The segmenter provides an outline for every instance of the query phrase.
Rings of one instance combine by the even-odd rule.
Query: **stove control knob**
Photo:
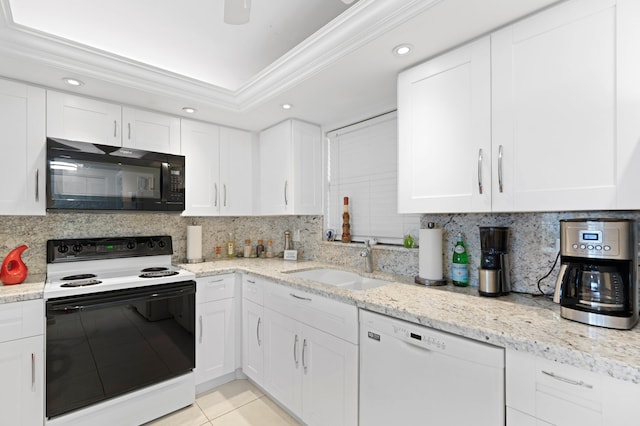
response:
[[[161,248],[165,248],[166,244],[167,243],[163,240],[160,240],[158,243],[159,247]]]
[[[63,244],[58,247],[58,252],[61,253],[67,253],[69,249],[67,245],[65,244]]]
[[[82,251],[82,245],[78,244],[74,244],[72,250],[73,248],[73,251],[77,253],[81,251]]]
[[[129,241],[126,246],[128,250],[129,249],[131,250],[134,249],[136,247],[136,243],[133,241]]]
[[[154,248],[155,246],[155,242],[152,240],[148,240],[147,245],[148,248]]]

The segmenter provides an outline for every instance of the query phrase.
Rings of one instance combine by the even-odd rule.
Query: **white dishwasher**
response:
[[[360,398],[359,413],[361,426],[381,425],[494,426],[505,424],[504,349],[360,309]]]

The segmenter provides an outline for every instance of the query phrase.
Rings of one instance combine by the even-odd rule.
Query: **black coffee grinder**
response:
[[[479,294],[483,296],[497,296],[509,294],[511,290],[508,248],[509,227],[480,227],[481,256],[480,265]]]

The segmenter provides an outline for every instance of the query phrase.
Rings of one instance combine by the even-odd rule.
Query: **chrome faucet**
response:
[[[364,249],[360,252],[360,256],[365,258],[365,267],[364,265],[365,272],[369,272],[369,273],[373,272],[373,264],[372,249],[371,249],[369,239],[365,240],[365,245]]]

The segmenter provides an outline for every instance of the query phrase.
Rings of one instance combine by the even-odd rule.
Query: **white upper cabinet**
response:
[[[185,157],[185,174],[186,202],[184,216],[208,216],[219,215],[219,126],[211,124],[187,120],[182,120],[181,128],[182,142],[182,153]]]
[[[45,175],[46,171],[45,162],[45,90],[10,81],[0,80],[0,147],[4,160],[3,165],[0,169],[0,214],[23,215],[44,215],[46,194],[45,185]]]
[[[235,216],[249,215],[253,214],[254,187],[253,183],[255,166],[254,161],[254,155],[255,149],[254,136],[251,132],[224,127],[220,127],[220,174],[219,178],[221,187],[220,198],[220,215]]]
[[[398,165],[398,209],[400,213],[443,212],[472,212],[491,211],[491,194],[490,61],[490,39],[486,37],[420,65],[400,74],[398,82]]]
[[[167,115],[125,107],[122,109],[123,125],[122,146],[129,147],[149,151],[153,151],[174,154],[180,154],[180,118]]]
[[[624,22],[617,22],[621,9],[628,0],[590,0],[568,2],[492,34],[492,123],[494,154],[502,157],[493,173],[493,211],[509,211],[619,209],[617,193],[619,167],[630,160],[617,154],[637,143],[618,133],[618,124],[623,125],[625,105],[619,102],[622,91],[617,82],[625,66],[625,56],[619,54],[619,45],[625,43]],[[640,207],[638,195],[634,195],[634,208]]]
[[[211,124],[187,120],[182,120],[182,153],[186,158],[186,203],[185,216],[251,215],[253,207],[253,161],[254,143],[252,134],[245,131],[221,127]]]
[[[640,5],[632,0],[576,0],[566,2],[493,33],[490,46],[483,49],[490,65],[469,51],[478,51],[484,39],[455,50],[401,74],[399,80],[399,211],[405,212],[533,211],[631,209],[640,208],[640,193],[634,188],[640,178],[637,118],[640,114],[640,62],[635,46],[640,34],[636,23],[640,17]],[[441,64],[456,57],[469,58],[466,62],[461,59],[448,67]],[[470,71],[476,69],[475,64],[482,64],[484,78]]]
[[[322,161],[321,130],[319,126],[295,120],[287,120],[261,132],[259,139],[260,183],[260,212],[264,215],[305,214],[322,214]]]
[[[47,136],[114,146],[122,146],[121,135],[121,109],[119,105],[52,91],[47,91]]]
[[[153,112],[135,109],[106,102],[53,91],[47,91],[47,136],[114,146],[122,146],[151,151],[174,154],[180,154],[180,122],[179,118]]]

